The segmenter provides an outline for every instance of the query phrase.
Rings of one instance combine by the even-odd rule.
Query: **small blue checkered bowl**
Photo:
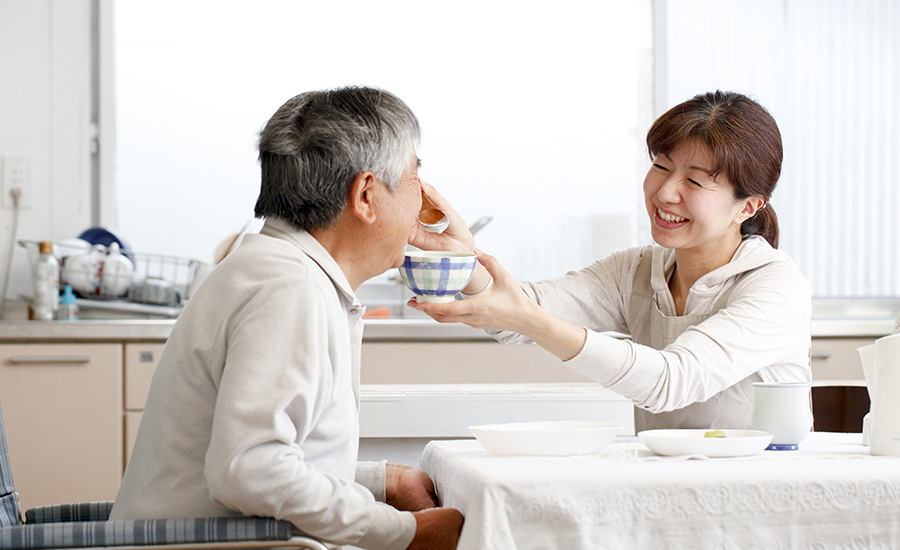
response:
[[[445,303],[454,301],[456,295],[467,286],[473,274],[477,259],[474,254],[457,252],[435,251],[408,251],[403,265],[398,268],[401,279],[415,293],[417,302]]]

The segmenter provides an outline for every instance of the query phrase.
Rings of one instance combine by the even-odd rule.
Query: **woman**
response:
[[[621,251],[558,279],[518,285],[493,257],[479,253],[480,265],[464,293],[468,299],[448,304],[419,304],[412,300],[408,304],[442,322],[459,322],[487,330],[504,343],[536,342],[565,361],[571,368],[633,400],[636,406],[635,430],[658,428],[751,428],[754,406],[753,381],[811,381],[809,361],[811,302],[809,285],[786,254],[778,250],[778,222],[769,201],[780,174],[782,158],[781,137],[774,119],[761,105],[741,94],[718,91],[697,96],[669,110],[654,123],[646,139],[652,163],[642,186],[653,239],[658,244]],[[432,202],[447,213],[452,225],[435,245],[460,250],[474,250],[473,240],[458,215],[430,186],[422,185]],[[602,331],[630,333],[632,341],[605,336]]]

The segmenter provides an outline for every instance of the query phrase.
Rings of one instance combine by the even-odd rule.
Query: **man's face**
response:
[[[421,185],[418,175],[419,160],[413,150],[407,170],[406,168],[395,191],[386,193],[387,200],[385,207],[380,213],[384,217],[383,222],[386,252],[390,258],[390,264],[386,269],[399,267],[404,261],[406,244],[415,233],[418,221],[417,216],[422,204]]]

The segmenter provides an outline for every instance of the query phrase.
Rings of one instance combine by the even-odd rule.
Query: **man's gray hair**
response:
[[[312,231],[329,228],[336,222],[343,210],[354,179],[363,171],[370,171],[391,189],[395,190],[403,173],[410,165],[413,150],[420,138],[420,128],[417,118],[403,101],[387,91],[366,87],[348,87],[338,89],[303,93],[288,100],[269,120],[260,135],[259,156],[261,167],[261,191],[255,207],[256,217],[279,217],[300,230]]]

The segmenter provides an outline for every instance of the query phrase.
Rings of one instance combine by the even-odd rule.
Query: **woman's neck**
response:
[[[738,238],[733,246],[723,247],[710,251],[675,249],[675,265],[674,270],[668,282],[669,289],[674,301],[677,315],[683,315],[687,297],[691,288],[697,280],[716,269],[729,263],[740,245],[742,239]]]

